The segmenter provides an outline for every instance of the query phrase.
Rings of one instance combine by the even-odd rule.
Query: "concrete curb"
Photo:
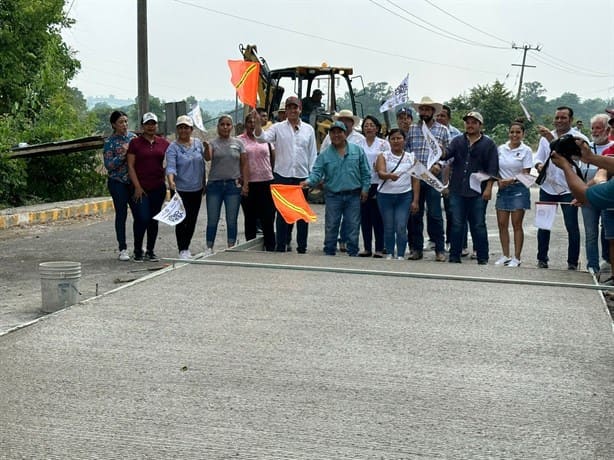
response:
[[[114,210],[112,199],[109,197],[97,197],[61,202],[51,203],[0,210],[0,230],[23,225],[42,224],[50,222],[64,220],[76,217],[103,214]]]

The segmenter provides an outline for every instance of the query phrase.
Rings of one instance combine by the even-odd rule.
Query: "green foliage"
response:
[[[66,200],[104,194],[104,177],[101,173],[102,165],[100,153],[92,152],[80,152],[71,154],[50,156],[31,159],[27,161],[28,183],[28,190],[30,194],[52,201]],[[66,88],[54,95],[40,113],[36,121],[29,132],[30,136],[27,142],[32,144],[49,142],[61,139],[72,139],[91,135],[95,128],[95,118],[87,113],[85,100],[79,91],[71,88]]]
[[[0,113],[10,113],[20,111],[27,117],[34,117],[39,109],[51,95],[65,86],[70,79],[74,76],[80,65],[78,61],[73,58],[71,50],[63,43],[60,33],[61,29],[73,23],[63,14],[64,0],[0,0]]]
[[[10,205],[19,205],[23,204],[26,197],[27,185],[26,161],[9,159],[7,153],[0,153],[0,183],[3,185],[0,188],[0,208],[6,207]],[[14,145],[18,143],[19,121],[15,118],[4,115],[0,115],[0,152],[7,152]]]
[[[385,121],[382,113],[380,113],[379,108],[383,102],[390,96],[393,90],[387,82],[372,82],[367,84],[364,89],[355,94],[358,115],[362,117],[369,115],[376,116],[381,122]],[[351,109],[351,104],[348,93],[339,98],[337,102],[339,109]]]
[[[462,116],[471,110],[476,110],[482,114],[484,118],[484,131],[489,133],[498,125],[508,126],[514,120],[522,116],[523,113],[518,103],[510,91],[506,89],[502,83],[497,80],[491,85],[477,86],[471,89],[468,96],[460,96],[451,100],[449,104],[453,112]]]

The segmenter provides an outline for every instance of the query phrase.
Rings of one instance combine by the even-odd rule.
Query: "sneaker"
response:
[[[548,262],[544,261],[538,260],[537,267],[539,268],[548,269]]]
[[[360,257],[371,257],[372,255],[371,251],[362,251],[358,253],[359,258]]]
[[[476,260],[478,258],[477,255],[477,251],[475,250],[474,249],[470,257],[472,261],[473,260]]]
[[[495,265],[508,265],[511,261],[512,260],[510,257],[503,255],[495,262]]]
[[[518,267],[521,265],[521,261],[514,257],[505,265],[508,267]]]
[[[143,257],[143,253],[134,253],[132,261],[135,262],[141,263],[144,261]]]
[[[387,254],[385,258],[387,260],[392,260],[393,258],[394,257],[390,254]]]
[[[207,247],[204,252],[203,254],[204,256],[205,257],[213,255],[214,253],[212,248]]]
[[[578,268],[578,266],[574,264],[568,264],[567,270],[568,269],[570,271],[576,271]]]
[[[423,253],[415,250],[411,252],[409,256],[409,260],[419,260],[423,258]]]
[[[482,259],[478,259],[477,264],[480,265],[488,265],[488,260]]]
[[[404,257],[403,256],[399,256],[395,259],[400,260],[404,260]]]
[[[469,252],[467,248],[463,248],[461,253],[461,257],[467,257],[469,254]]]
[[[446,255],[442,252],[440,252],[436,254],[435,259],[436,262],[445,262],[447,259]]]
[[[152,251],[147,251],[145,254],[145,260],[152,262],[156,262],[159,261],[159,257]]]
[[[125,249],[124,249],[119,252],[118,260],[123,261],[129,261],[130,259],[130,257],[127,250]]]
[[[179,252],[179,258],[183,260],[191,259],[192,256],[189,250],[183,250]]]
[[[373,255],[374,258],[383,258],[384,256],[382,252],[380,252],[376,251]]]

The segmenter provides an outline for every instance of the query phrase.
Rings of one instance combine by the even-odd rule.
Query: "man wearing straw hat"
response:
[[[449,133],[446,127],[435,121],[435,114],[441,111],[442,104],[435,102],[429,97],[424,97],[413,105],[419,115],[419,122],[410,127],[406,142],[406,149],[414,153],[416,158],[436,176],[441,176],[441,164],[438,159],[447,148],[449,143]],[[422,259],[424,242],[424,226],[423,221],[425,206],[427,213],[427,231],[431,240],[435,242],[435,260],[439,262],[446,262],[445,248],[444,227],[440,192],[425,183],[420,187],[419,212],[410,215],[408,225],[408,242],[413,249],[410,253],[409,259],[414,260]]]

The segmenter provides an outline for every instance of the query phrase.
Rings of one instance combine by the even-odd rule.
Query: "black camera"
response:
[[[581,150],[572,134],[566,134],[554,140],[550,144],[550,150],[556,152],[565,158],[574,168],[577,175],[582,178],[583,177],[578,164],[573,160],[581,158]],[[545,180],[547,171],[550,161],[550,156],[543,165],[542,169],[535,182],[540,186]]]
[[[555,151],[559,154],[567,159],[570,163],[575,164],[574,159],[579,159],[581,156],[581,152],[580,148],[577,144],[575,138],[570,134],[565,134],[559,138],[554,140],[550,144],[550,150]]]

